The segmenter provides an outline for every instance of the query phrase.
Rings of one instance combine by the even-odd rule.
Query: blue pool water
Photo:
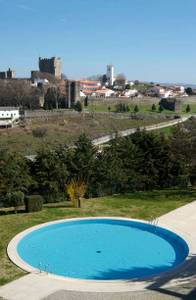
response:
[[[110,219],[103,219],[87,219],[64,222],[49,225],[33,231],[22,238],[17,247],[18,254],[22,259],[30,265],[38,269],[62,276],[83,279],[107,280],[128,279],[140,279],[167,271],[175,267],[184,261],[188,254],[188,247],[184,240],[175,234],[160,227],[156,228],[151,225],[133,221]]]

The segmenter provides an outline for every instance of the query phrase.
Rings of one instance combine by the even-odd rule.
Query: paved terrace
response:
[[[61,280],[45,274],[30,274],[23,277],[0,288],[0,296],[7,300],[92,300],[162,300],[166,299],[171,300],[179,299],[190,300],[196,300],[196,252],[192,251],[196,249],[196,201],[185,206],[175,210],[159,218],[159,225],[174,231],[186,239],[189,244],[191,250],[190,256],[185,266],[182,266],[171,274],[170,272],[164,276],[158,276],[152,280],[146,281],[141,284],[141,282],[126,282],[126,284],[119,283],[111,284],[104,283],[100,284],[94,284],[82,282],[78,283],[76,281],[68,280]]]

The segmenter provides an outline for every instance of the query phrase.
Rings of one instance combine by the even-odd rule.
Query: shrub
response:
[[[77,101],[74,105],[74,110],[78,112],[82,112],[83,106],[82,108],[82,103],[79,101]]]
[[[139,112],[139,108],[138,105],[135,105],[134,110],[135,113]]]
[[[160,104],[159,107],[159,112],[162,113],[164,109]]]
[[[43,127],[39,127],[32,130],[32,132],[33,136],[39,138],[43,138],[47,133],[47,128]]]
[[[186,113],[189,113],[191,110],[189,103],[186,107]]]
[[[87,188],[85,183],[82,181],[77,181],[76,179],[72,179],[70,183],[66,185],[66,191],[68,195],[70,200],[73,204],[75,207],[80,208],[81,206],[81,200],[84,196],[86,192]]]
[[[123,103],[119,103],[115,105],[116,112],[121,113],[125,112],[129,112],[130,110],[129,106]]]
[[[153,112],[156,111],[156,106],[157,105],[153,104],[151,109]]]
[[[27,213],[28,212],[37,212],[42,210],[43,203],[43,199],[42,196],[38,195],[30,195],[32,196],[27,196],[25,199],[25,203]]]
[[[24,193],[20,191],[17,191],[15,192],[10,193],[8,197],[9,197],[9,205],[14,207],[15,211],[16,214],[20,205],[21,206],[24,205]]]

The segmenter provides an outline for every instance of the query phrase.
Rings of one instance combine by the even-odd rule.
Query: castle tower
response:
[[[12,79],[16,77],[16,72],[13,70],[12,70],[9,68],[7,72],[7,79]]]
[[[60,79],[61,77],[61,59],[59,58],[53,57],[49,59],[40,57],[39,60],[39,68],[40,72],[45,73],[49,73],[55,76],[55,77]]]
[[[106,73],[107,79],[108,81],[110,86],[113,86],[114,80],[114,66],[112,65],[108,65],[107,68],[107,75]]]

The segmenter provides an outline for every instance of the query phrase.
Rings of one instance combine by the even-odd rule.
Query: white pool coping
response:
[[[164,223],[164,216],[160,218],[161,223],[158,224],[158,226],[166,229],[173,232],[185,240],[189,248],[189,253],[185,261],[176,267],[168,271],[162,273],[156,276],[150,277],[140,280],[85,280],[81,279],[69,278],[52,274],[51,273],[41,272],[41,274],[39,269],[34,268],[22,260],[18,254],[17,250],[17,246],[21,239],[28,234],[33,231],[49,225],[52,225],[64,222],[76,221],[85,220],[108,219],[115,220],[133,221],[150,224],[148,222],[137,219],[124,218],[118,217],[99,217],[77,218],[66,219],[62,219],[57,221],[49,222],[39,225],[30,228],[20,233],[13,238],[9,244],[7,248],[7,252],[9,257],[12,262],[22,269],[28,272],[37,276],[43,277],[54,284],[58,284],[61,282],[64,288],[68,290],[83,291],[111,292],[112,291],[118,292],[127,291],[135,291],[147,289],[149,285],[154,283],[157,279],[162,280],[167,282],[167,286],[175,285],[181,283],[181,278],[177,276],[181,274],[191,268],[190,263],[192,257],[196,255],[196,240],[194,236],[189,232],[183,231],[182,227],[177,227],[176,224],[172,225],[170,224]]]

